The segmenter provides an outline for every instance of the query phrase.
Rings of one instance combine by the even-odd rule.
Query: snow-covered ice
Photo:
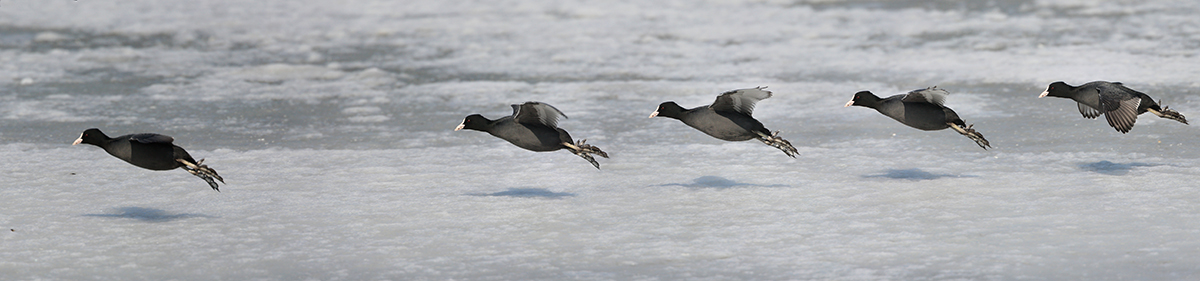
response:
[[[829,280],[1183,280],[1200,278],[1200,171],[1197,128],[1145,114],[1128,135],[1114,131],[1102,120],[1083,119],[1070,99],[1036,98],[1050,82],[1122,81],[1186,115],[1200,116],[1200,55],[1200,6],[1193,1],[805,1],[34,1],[0,1],[0,158],[5,177],[0,193],[0,279],[31,280]],[[708,104],[722,91],[767,85],[776,95],[757,104],[754,115],[800,150],[796,160],[756,141],[722,142],[668,118],[646,118],[660,102],[672,100],[687,108]],[[558,125],[610,154],[599,171],[568,151],[532,153],[478,131],[451,131],[466,115],[478,113],[493,119],[511,113],[510,103],[546,101],[570,116]],[[146,132],[167,134],[226,178],[220,194],[184,171],[154,172],[133,167],[90,145],[69,146],[83,130],[94,126],[111,135]],[[988,151],[950,130],[928,132],[912,129],[866,108],[842,108],[856,91],[869,90],[883,96],[936,85],[952,93],[945,102],[992,142]]]

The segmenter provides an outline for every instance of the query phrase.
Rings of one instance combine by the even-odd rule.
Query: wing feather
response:
[[[1077,103],[1080,113],[1086,118],[1090,119],[1094,119],[1101,115],[1101,112],[1098,110],[1082,103]]]
[[[772,92],[764,90],[767,87],[755,87],[757,88],[739,89],[726,92],[719,95],[710,107],[716,111],[730,111],[737,112],[751,116],[756,103],[761,100],[768,98],[772,96]]]
[[[512,104],[514,111],[513,117],[518,123],[535,124],[542,124],[553,128],[557,128],[557,122],[560,117],[566,119],[566,115],[556,108],[546,103],[536,102],[531,101],[523,104]]]
[[[940,106],[944,106],[944,102],[949,91],[934,87],[933,87],[911,91],[905,95],[902,101],[907,102],[921,102],[934,104]]]
[[[1137,116],[1137,109],[1140,104],[1141,100],[1140,98],[1131,98],[1133,99],[1123,100],[1116,104],[1102,100],[1102,107],[1109,108],[1115,108],[1104,113],[1109,124],[1118,131],[1126,134],[1133,127]]]

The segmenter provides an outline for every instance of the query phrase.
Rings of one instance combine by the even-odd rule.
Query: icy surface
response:
[[[1130,134],[1119,134],[1101,120],[1084,120],[1071,100],[1035,97],[1051,82],[1120,81],[1187,115],[1200,116],[1200,17],[1196,1],[629,1],[48,1],[0,0],[0,158],[5,177],[0,193],[0,271],[6,280],[482,280],[1183,280],[1200,278],[1200,166],[1195,127],[1143,114]],[[688,108],[708,104],[722,91],[766,85],[776,95],[758,103],[754,115],[800,150],[796,160],[756,141],[721,142],[668,118],[646,118],[660,102],[672,100]],[[493,119],[511,113],[510,103],[546,101],[570,116],[560,126],[610,153],[599,171],[567,151],[533,153],[478,131],[451,131],[467,115],[477,112]],[[114,135],[148,132],[166,134],[223,175],[227,183],[219,194],[185,171],[154,172],[133,167],[92,146],[68,144],[92,126]],[[840,107],[861,89],[888,95],[936,85],[951,92],[946,103],[993,143],[987,152],[953,131],[915,131],[864,107]]]

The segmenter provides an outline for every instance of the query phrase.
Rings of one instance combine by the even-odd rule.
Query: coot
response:
[[[779,131],[771,132],[762,123],[751,116],[756,102],[771,97],[773,93],[765,90],[766,86],[728,91],[719,95],[713,104],[689,109],[685,109],[672,101],[661,103],[657,110],[648,117],[652,118],[658,116],[677,119],[689,126],[718,139],[729,141],[741,141],[756,139],[768,145],[779,149],[787,155],[794,158],[798,151],[788,141],[778,136]]]
[[[218,175],[216,171],[203,164],[204,158],[197,162],[182,148],[173,144],[173,138],[165,135],[147,133],[123,135],[112,139],[95,127],[84,131],[78,139],[74,141],[72,145],[83,143],[91,144],[102,148],[111,155],[138,167],[153,170],[171,170],[177,168],[182,168],[192,174],[206,181],[212,189],[219,191],[217,181],[224,183],[222,178]]]
[[[1148,95],[1126,87],[1119,82],[1094,81],[1075,87],[1061,81],[1050,84],[1046,90],[1040,94],[1039,98],[1049,96],[1072,99],[1077,102],[1078,109],[1084,118],[1093,119],[1104,114],[1110,126],[1123,133],[1130,131],[1136,121],[1137,116],[1146,112],[1150,112],[1160,117],[1188,124],[1185,117],[1177,111],[1169,109],[1165,106],[1161,107]]]
[[[519,147],[536,152],[555,151],[561,149],[565,149],[583,158],[599,169],[599,163],[589,154],[595,154],[608,159],[608,155],[599,148],[585,143],[587,139],[574,142],[566,130],[557,127],[558,117],[567,118],[563,113],[549,104],[531,101],[523,104],[512,104],[513,114],[496,120],[490,120],[479,114],[474,114],[466,117],[462,123],[456,127],[455,131],[466,129],[484,131],[494,136],[505,140]]]
[[[990,143],[979,133],[972,128],[974,124],[968,125],[951,109],[943,105],[945,99],[948,92],[935,86],[929,88],[915,90],[905,94],[894,95],[887,98],[880,98],[869,91],[861,91],[855,94],[851,101],[847,102],[844,107],[853,105],[866,107],[875,109],[882,114],[913,128],[930,131],[951,128],[974,141],[982,148],[986,149],[990,148]]]

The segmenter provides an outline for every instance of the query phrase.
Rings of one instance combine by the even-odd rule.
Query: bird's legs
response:
[[[567,142],[562,143],[570,152],[583,158],[589,162],[598,169],[600,169],[600,164],[589,154],[595,154],[608,159],[608,155],[599,148],[585,143],[587,139],[583,139],[574,144]]]
[[[790,142],[778,136],[780,131],[775,131],[770,135],[760,132],[755,132],[760,137],[756,138],[765,144],[781,150],[787,155],[793,158],[798,154],[797,150],[790,144]]]
[[[175,159],[184,165],[183,169],[188,172],[204,180],[215,190],[219,192],[218,185],[214,180],[214,178],[224,184],[223,178],[218,175],[216,171],[203,164],[204,158],[194,163],[188,161],[183,159]]]
[[[973,124],[967,125],[965,128],[953,123],[947,123],[952,129],[976,142],[980,147],[986,149],[990,148],[990,143],[984,138],[982,134],[973,129]]]
[[[1147,111],[1152,113],[1162,118],[1173,120],[1180,122],[1184,124],[1188,124],[1185,117],[1177,111],[1169,109],[1167,106],[1163,106],[1161,112],[1153,109],[1147,109]]]

